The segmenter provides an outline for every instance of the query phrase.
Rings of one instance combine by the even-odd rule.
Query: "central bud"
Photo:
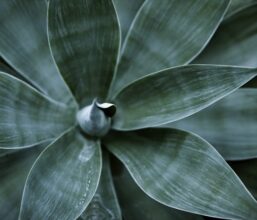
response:
[[[116,108],[114,104],[108,103],[98,103],[96,99],[92,102],[92,104],[87,106],[80,110],[77,114],[77,119],[80,126],[83,131],[87,134],[94,137],[101,137],[108,133],[109,130],[111,126],[111,119],[114,115],[116,111]]]

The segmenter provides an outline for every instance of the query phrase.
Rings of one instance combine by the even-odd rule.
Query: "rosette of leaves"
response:
[[[222,22],[229,6],[229,0],[165,0],[161,1],[81,0],[2,0],[0,4],[0,52],[6,63],[1,64],[0,83],[0,156],[1,160],[0,199],[0,219],[123,219],[166,219],[201,219],[206,216],[228,219],[257,219],[257,202],[224,159],[248,159],[257,157],[256,134],[256,92],[254,88],[238,89],[257,75],[255,46],[257,5],[253,4],[236,11]],[[112,154],[122,162],[114,166],[116,175],[114,188],[109,155]],[[195,134],[181,129],[199,131],[207,141]],[[214,34],[212,41],[206,46]]]

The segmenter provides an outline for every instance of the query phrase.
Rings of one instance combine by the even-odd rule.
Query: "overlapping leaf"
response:
[[[28,177],[23,194],[20,216],[20,220],[35,219],[57,219],[68,220],[78,218],[85,209],[93,197],[97,188],[100,176],[102,164],[100,146],[98,141],[85,139],[77,130],[72,130],[65,134],[52,144],[47,147],[41,154],[33,166]]]
[[[257,89],[241,89],[223,99],[206,109],[185,119],[170,124],[167,126],[188,130],[194,132],[209,141],[222,155],[227,160],[233,160],[253,158],[257,157],[257,105]]]
[[[111,82],[114,71],[119,50],[119,46],[120,36],[118,23],[114,7],[111,0],[78,0],[75,2],[68,0],[57,0],[55,1],[50,1],[49,6],[48,26],[49,34],[49,39],[54,58],[60,71],[75,97],[81,106],[87,105],[96,97],[101,100],[105,99]]]
[[[124,89],[113,100],[118,107],[117,112],[114,118],[113,125],[114,129],[126,130],[142,128],[151,126],[155,126],[178,120],[193,114],[201,110],[224,97],[248,81],[256,75],[257,70],[251,69],[223,66],[194,65],[185,66],[169,69],[152,74],[135,82]]]
[[[74,104],[71,95],[59,74],[52,59],[48,43],[46,30],[47,26],[46,22],[47,8],[45,1],[41,0],[1,0],[0,7],[0,55],[32,84],[47,95],[58,101]]]
[[[27,149],[22,151],[18,151],[14,153],[9,152],[9,154],[1,155],[0,160],[0,206],[0,219],[17,220],[18,218],[21,201],[23,189],[25,184],[25,181],[30,169],[40,152],[43,150],[44,146],[39,146],[41,147],[36,147],[31,149]]]
[[[256,21],[257,17],[257,3],[244,9],[239,11],[232,16],[225,20],[220,26],[212,39],[208,45],[196,60],[194,60],[194,63],[222,64],[252,67],[257,67],[257,58],[256,60],[257,52],[256,48],[257,34],[257,25]]]
[[[145,1],[133,23],[129,33],[124,43],[115,82],[110,93],[115,94],[128,84],[137,79],[148,74],[167,68],[188,63],[201,51],[215,31],[222,19],[229,2],[226,0],[189,0],[185,1],[177,0],[164,0],[160,1],[151,0]]]
[[[51,99],[43,95],[28,85],[17,79],[9,75],[0,72],[0,144],[0,148],[22,148],[32,146],[37,144],[57,137],[75,123],[75,108],[70,108]]]
[[[122,211],[123,215],[126,220],[143,220],[141,219],[148,220],[158,219],[165,220],[203,220],[203,217],[196,215],[176,210],[168,207],[161,204],[149,197],[138,187],[124,167],[121,174],[120,174],[115,177],[115,186],[117,190],[120,202],[122,207]]]
[[[104,219],[109,220],[107,219],[116,220],[122,220],[121,212],[114,187],[113,184],[112,176],[110,168],[109,156],[107,151],[103,151],[103,167],[99,184],[96,192],[93,198],[87,208],[80,217],[79,220],[98,219]]]
[[[228,219],[257,219],[257,203],[222,157],[211,145],[199,137],[184,131],[169,129],[145,129],[140,131],[130,132],[115,132],[104,141],[109,150],[115,154],[124,164],[140,188],[152,198],[168,206],[194,213]]]

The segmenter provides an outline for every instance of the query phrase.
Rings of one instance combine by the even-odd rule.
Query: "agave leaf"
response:
[[[221,64],[242,66],[253,67],[257,67],[257,58],[256,60],[257,52],[256,42],[257,40],[257,26],[256,22],[257,18],[257,4],[255,4],[237,12],[223,22],[208,45],[204,50],[197,58],[194,62],[195,63]]]
[[[223,66],[199,65],[187,65],[158,72],[145,77],[133,83],[124,89],[114,99],[114,103],[118,106],[116,115],[114,116],[113,127],[120,130],[128,130],[160,125],[166,123],[178,120],[191,115],[205,108],[229,94],[248,81],[256,75],[257,70],[252,69]]]
[[[135,16],[137,12],[144,2],[146,0],[132,0],[128,1],[124,0],[113,0],[115,7],[117,11],[118,16],[120,23],[122,34],[122,40],[124,41],[125,36],[126,36],[128,31]]]
[[[194,132],[203,137],[213,145],[226,160],[237,160],[253,158],[257,157],[257,105],[257,89],[241,89],[230,95],[204,110],[183,120],[177,121],[166,126],[170,127],[184,129]]]
[[[95,97],[101,100],[105,99],[111,82],[118,54],[120,41],[120,36],[119,27],[115,10],[111,0],[77,0],[76,3],[69,0],[58,0],[49,2],[48,28],[49,32],[49,39],[54,58],[64,78],[78,102],[82,106],[90,104]]]
[[[137,15],[125,40],[122,51],[115,82],[111,94],[114,94],[133,81],[143,76],[163,69],[185,64],[189,62],[201,51],[215,31],[222,19],[228,5],[229,1],[225,0],[189,0],[185,1],[177,0],[161,0],[163,1],[147,0],[143,5]]]
[[[226,17],[228,17],[235,13],[236,12],[243,9],[244,8],[250,5],[255,3],[256,2],[257,2],[256,0],[232,0],[229,8],[226,14]]]
[[[113,184],[112,176],[110,168],[109,160],[109,156],[107,151],[103,151],[103,167],[99,184],[96,192],[93,198],[90,203],[86,209],[80,217],[79,220],[97,219],[116,220],[122,220],[120,207],[117,199],[115,190]]]
[[[51,140],[57,137],[66,130],[75,124],[75,108],[70,108],[51,99],[43,95],[33,88],[16,78],[7,74],[0,72],[0,148],[10,149],[11,148],[23,148],[33,146],[39,143]]]
[[[199,137],[190,133],[184,131],[172,129],[145,129],[132,132],[113,132],[111,136],[107,136],[105,143],[109,150],[122,161],[140,188],[152,198],[167,206],[197,214],[206,215],[220,218],[235,219],[257,219],[257,203],[252,196],[246,189],[240,180],[218,152],[208,143]]]
[[[255,197],[257,200],[257,168],[256,170],[257,164],[257,159],[252,160],[241,161],[231,162],[230,164],[231,166],[238,175],[242,180],[250,191]]]
[[[115,188],[117,189],[118,196],[122,209],[123,215],[125,220],[152,220],[156,219],[167,220],[203,220],[203,217],[196,215],[176,210],[169,207],[165,206],[158,202],[152,199],[139,188],[129,174],[126,169],[123,168],[120,174],[114,177]]]
[[[101,155],[101,151],[99,141],[91,140],[87,139],[80,134],[77,130],[73,129],[65,134],[56,141],[47,147],[40,155],[34,164],[27,179],[23,194],[20,216],[20,220],[27,219],[61,219],[66,220],[74,219],[80,216],[91,200],[97,188],[100,176],[102,164]]]
[[[46,24],[47,6],[44,0],[1,0],[0,7],[0,55],[13,67],[32,84],[42,92],[58,101],[69,103],[73,102],[72,97],[63,80],[57,70],[50,53],[46,30]]]
[[[1,156],[0,159],[0,219],[17,220],[18,218],[19,211],[22,195],[23,190],[26,178],[32,165],[41,151],[42,151],[45,146],[42,145],[37,147],[20,151],[16,151],[15,153],[9,153]]]

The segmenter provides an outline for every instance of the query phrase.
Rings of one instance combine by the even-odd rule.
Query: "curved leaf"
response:
[[[246,186],[255,197],[257,200],[257,169],[256,171],[257,163],[257,159],[253,159],[255,160],[251,160],[232,162],[230,164],[231,166],[237,174],[242,180],[244,182]]]
[[[117,11],[118,16],[120,23],[122,34],[122,36],[123,42],[126,35],[137,12],[144,2],[146,0],[132,0],[128,1],[124,0],[113,0],[115,7]]]
[[[33,146],[39,143],[50,140],[57,137],[67,129],[75,124],[75,110],[57,102],[43,95],[25,83],[7,74],[0,72],[0,148],[21,148]]]
[[[232,0],[229,8],[226,14],[226,17],[228,17],[232,15],[234,13],[256,2],[257,2],[256,0]]]
[[[257,89],[241,89],[221,100],[208,108],[192,116],[167,125],[169,127],[184,129],[191,131],[198,134],[212,144],[226,160],[237,160],[253,158],[257,157],[257,105]]]
[[[93,198],[87,208],[80,217],[79,220],[97,219],[116,220],[122,220],[120,207],[117,199],[115,190],[113,184],[112,176],[110,168],[109,160],[109,156],[107,152],[103,152],[103,167],[99,184],[96,192]]]
[[[47,25],[46,23],[47,7],[45,1],[41,0],[1,0],[0,7],[0,55],[13,67],[32,84],[42,92],[58,101],[69,103],[74,105],[72,97],[63,80],[57,70],[50,53],[48,42],[46,29]]]
[[[43,151],[34,164],[27,179],[23,194],[20,216],[20,220],[35,219],[58,219],[68,220],[78,218],[88,205],[95,193],[99,180],[102,166],[100,145],[98,141],[90,140],[85,138],[76,130],[71,130],[58,139],[58,140],[50,145]]]
[[[75,2],[68,0],[56,0],[49,3],[48,27],[49,33],[49,39],[53,55],[60,71],[75,97],[81,106],[89,105],[95,97],[101,100],[105,99],[112,79],[119,49],[120,38],[119,27],[114,7],[111,0],[78,0]]]
[[[198,136],[183,131],[170,129],[146,129],[135,132],[115,132],[104,141],[109,150],[122,161],[140,188],[152,198],[168,206],[193,213],[221,218],[234,219],[257,219],[257,203],[252,196],[246,189],[243,184],[224,160],[212,146]]]
[[[196,63],[221,64],[230,65],[244,66],[251,67],[257,67],[257,48],[256,44],[257,38],[257,4],[255,4],[237,12],[223,22],[208,45],[195,61],[193,62]]]
[[[133,81],[141,77],[151,73],[175,66],[186,64],[201,51],[215,31],[222,19],[228,5],[229,1],[225,0],[189,0],[185,1],[177,0],[163,0],[161,1],[149,0],[144,3],[133,22],[124,44],[112,93],[115,94]]]
[[[180,211],[171,208],[163,205],[152,199],[145,194],[136,184],[127,171],[123,167],[122,173],[114,178],[119,200],[121,204],[123,215],[125,220],[152,220],[156,219],[167,220],[203,220],[203,217]]]
[[[25,184],[25,181],[31,167],[38,156],[45,146],[36,147],[20,151],[14,153],[10,153],[0,157],[0,219],[17,220],[18,218],[23,189]]]
[[[180,67],[169,69],[153,74],[134,82],[123,90],[114,98],[114,102],[117,106],[117,112],[114,118],[113,127],[120,130],[128,130],[141,128],[155,126],[181,119],[191,115],[203,109],[224,97],[248,81],[256,75],[257,70],[251,69],[222,66],[194,65],[189,65]]]

